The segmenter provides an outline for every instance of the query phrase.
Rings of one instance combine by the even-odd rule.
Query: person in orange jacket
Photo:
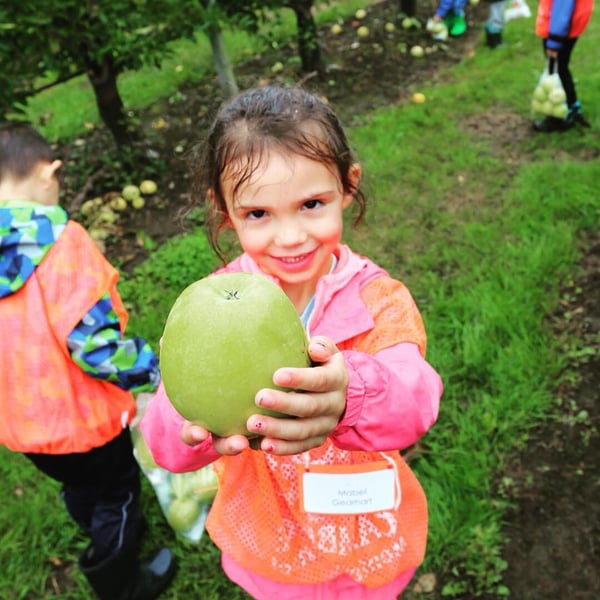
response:
[[[544,55],[555,64],[566,95],[568,113],[565,119],[548,116],[541,120],[535,121],[533,126],[536,131],[544,132],[563,131],[567,130],[578,124],[588,129],[591,125],[583,115],[581,104],[577,96],[575,85],[569,65],[572,52],[579,37],[585,31],[593,10],[593,0],[540,0],[537,12],[535,30],[536,35],[542,38],[543,42]]]
[[[161,380],[156,356],[144,339],[123,337],[128,316],[116,288],[118,273],[104,257],[84,228],[70,218],[60,205],[57,173],[63,163],[52,158],[52,147],[34,128],[22,123],[0,123],[0,332],[0,444],[25,455],[39,470],[62,484],[61,496],[71,517],[90,537],[91,542],[79,560],[79,566],[101,600],[152,600],[171,582],[176,566],[170,550],[164,547],[142,564],[137,558],[139,544],[145,521],[139,506],[140,470],[133,453],[129,424],[137,409],[132,392],[153,391]]]

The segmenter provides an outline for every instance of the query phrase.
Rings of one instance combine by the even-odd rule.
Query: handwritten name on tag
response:
[[[305,512],[325,514],[359,514],[391,509],[395,506],[396,474],[387,462],[381,462],[351,465],[311,465],[307,468],[300,467],[300,479],[302,508]]]

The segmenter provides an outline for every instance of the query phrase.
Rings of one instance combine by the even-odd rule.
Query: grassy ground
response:
[[[599,227],[598,182],[600,178],[600,76],[595,59],[600,26],[597,15],[574,51],[572,66],[584,108],[594,128],[590,131],[537,137],[529,133],[529,100],[541,68],[539,41],[532,35],[532,19],[509,22],[506,32],[507,47],[491,52],[479,47],[441,80],[421,88],[428,100],[423,105],[401,104],[365,116],[349,132],[366,171],[371,203],[369,221],[355,232],[348,227],[347,240],[357,251],[369,255],[407,283],[422,310],[429,334],[428,358],[441,373],[446,385],[439,422],[426,437],[413,464],[426,490],[431,510],[428,555],[420,573],[434,572],[447,593],[469,598],[502,591],[502,523],[505,501],[495,483],[511,450],[526,444],[529,429],[553,409],[553,395],[564,361],[545,319],[560,299],[560,286],[572,276],[585,231]],[[0,527],[2,571],[0,575],[0,598],[89,598],[86,584],[73,565],[86,542],[66,517],[57,495],[58,487],[37,474],[25,459],[1,450],[0,475],[4,485]],[[164,598],[240,599],[246,597],[221,575],[216,551],[207,537],[195,548],[174,539],[147,487],[146,506],[153,523],[148,546],[157,542],[170,544],[181,559],[181,572]],[[123,292],[133,309],[131,328],[155,341],[171,299],[185,280],[201,277],[194,262],[181,266],[180,281],[168,283],[163,305],[153,303],[150,310],[134,276],[123,282]],[[181,254],[180,240],[159,251],[143,269],[146,282]]]

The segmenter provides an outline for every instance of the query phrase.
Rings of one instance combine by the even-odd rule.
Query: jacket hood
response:
[[[51,206],[27,204],[17,205],[0,206],[0,298],[13,294],[22,288],[62,233],[68,221],[68,216],[65,210],[59,206]]]

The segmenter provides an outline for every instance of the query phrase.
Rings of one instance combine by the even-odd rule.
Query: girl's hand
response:
[[[309,356],[316,366],[304,368],[281,368],[275,372],[273,380],[276,385],[298,391],[284,391],[273,389],[262,389],[256,394],[255,401],[259,406],[287,414],[295,418],[277,418],[259,414],[248,417],[247,429],[257,435],[253,439],[239,434],[223,438],[213,435],[212,442],[215,450],[222,455],[235,455],[250,447],[256,450],[261,449],[275,455],[296,454],[321,445],[338,424],[345,410],[348,376],[343,356],[329,338],[320,336],[312,339],[308,348]],[[182,429],[181,440],[191,446],[204,442],[210,434],[205,428],[186,421]]]
[[[225,455],[236,455],[250,446],[250,440],[245,436],[241,435],[237,435],[226,437],[219,437],[212,434],[212,441],[214,449],[220,454]],[[211,434],[208,430],[199,425],[185,421],[181,431],[181,438],[183,442],[190,446],[194,446],[207,440]]]
[[[252,446],[276,455],[296,454],[321,445],[338,424],[343,415],[346,405],[346,391],[349,379],[343,356],[329,338],[318,336],[311,340],[308,348],[309,356],[316,366],[305,368],[281,368],[275,372],[273,380],[276,385],[292,389],[297,391],[283,391],[272,389],[263,389],[258,392],[255,400],[257,405],[296,417],[291,419],[271,417],[257,414],[250,417],[247,422],[247,429],[263,438],[253,442]]]

